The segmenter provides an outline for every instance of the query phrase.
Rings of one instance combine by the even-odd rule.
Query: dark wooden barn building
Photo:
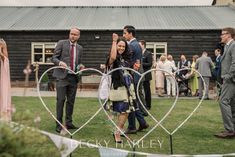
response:
[[[68,30],[73,26],[78,26],[81,30],[81,36],[79,43],[84,47],[83,64],[87,67],[99,68],[101,63],[104,63],[106,54],[110,48],[112,39],[111,38],[113,31],[122,36],[122,28],[126,25],[134,25],[137,30],[137,39],[143,39],[147,41],[147,48],[153,52],[154,59],[163,53],[172,54],[176,62],[179,58],[180,54],[185,54],[190,61],[193,54],[201,54],[202,51],[208,51],[211,57],[213,57],[213,52],[220,40],[220,31],[222,27],[235,27],[235,10],[233,5],[227,6],[191,6],[160,7],[155,6],[149,7],[82,7],[0,7],[0,38],[4,38],[8,45],[9,56],[10,60],[11,77],[12,81],[24,81],[24,76],[23,71],[29,59],[32,63],[38,62],[40,66],[40,74],[46,69],[54,65],[50,62],[50,57],[52,56],[53,50],[58,40],[68,38]],[[34,75],[30,75],[30,80],[34,80]]]

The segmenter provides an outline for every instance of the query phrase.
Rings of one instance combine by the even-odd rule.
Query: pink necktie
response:
[[[74,45],[72,43],[71,48],[71,55],[70,53],[71,57],[69,58],[71,58],[70,65],[72,71],[74,71]]]

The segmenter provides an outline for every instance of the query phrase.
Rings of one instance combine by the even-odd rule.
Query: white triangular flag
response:
[[[215,154],[212,154],[208,155],[193,155],[193,157],[223,157],[223,155]]]
[[[75,140],[64,137],[57,135],[42,131],[42,133],[50,137],[50,138],[55,144],[59,151],[60,151],[61,157],[66,157],[70,154],[76,149],[79,144],[79,142]]]
[[[151,155],[147,155],[147,157],[170,157],[170,155],[157,154],[153,154]]]
[[[120,149],[120,151],[116,149],[113,149],[100,147],[99,150],[100,156],[103,157],[126,157],[128,155],[128,151],[121,151]]]

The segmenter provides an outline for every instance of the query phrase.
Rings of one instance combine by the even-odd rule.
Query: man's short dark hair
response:
[[[132,33],[132,36],[135,37],[136,31],[135,27],[131,25],[127,25],[123,28],[126,29],[128,33]]]
[[[144,44],[144,48],[146,48],[146,44],[145,40],[141,40],[139,41],[143,46]]]

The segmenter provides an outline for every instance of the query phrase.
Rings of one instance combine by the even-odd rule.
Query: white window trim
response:
[[[156,62],[156,56],[157,54],[161,55],[162,54],[166,54],[167,56],[167,42],[146,42],[146,48],[149,49],[147,48],[152,48],[152,47],[149,46],[152,45],[153,45],[153,50],[152,54],[153,52],[153,61]],[[164,47],[164,51],[165,49],[164,53],[156,53],[156,48],[161,47],[159,46]]]
[[[152,51],[153,57],[153,63],[156,63],[156,56],[157,54],[159,55],[166,54],[167,56],[167,42],[146,42],[146,49],[153,49],[153,53]],[[151,91],[152,93],[156,93],[156,82],[155,84],[156,76],[156,71],[152,71],[152,78],[154,78],[150,81],[150,85]],[[156,53],[156,48],[160,48],[158,47],[163,48],[164,48],[164,53],[160,53]]]
[[[42,61],[40,62],[36,62],[40,65],[53,65],[53,63],[47,63],[45,60],[45,54],[46,56],[45,47],[46,49],[45,45],[54,45],[54,47],[53,47],[54,49],[57,43],[55,42],[31,42],[31,62],[32,64],[36,63],[35,60],[35,54],[34,49],[36,45],[41,46],[42,46]],[[47,53],[52,55],[53,53],[53,52],[51,53]]]

